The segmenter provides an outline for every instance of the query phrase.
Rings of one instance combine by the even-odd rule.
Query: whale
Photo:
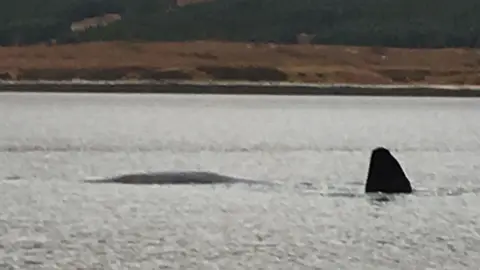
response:
[[[90,183],[110,183],[125,184],[148,185],[197,185],[228,184],[237,184],[258,185],[277,186],[281,184],[269,181],[261,181],[229,176],[207,171],[168,171],[164,172],[144,173],[133,173],[98,179],[88,179],[83,181]],[[365,193],[385,193],[389,194],[398,193],[412,193],[412,188],[410,182],[400,164],[395,157],[391,154],[389,150],[383,147],[376,147],[371,153],[365,188]],[[300,183],[301,186],[308,187],[313,187],[312,183]]]
[[[365,193],[383,193],[387,194],[406,193],[412,193],[412,188],[411,183],[399,162],[392,154],[389,150],[384,147],[378,147],[373,149],[370,156],[370,161],[367,176],[365,187]]]
[[[109,183],[132,184],[143,185],[141,184],[150,185],[154,184],[161,185],[181,185],[204,184],[232,184],[239,183],[246,184],[276,185],[274,182],[260,181],[223,175],[214,172],[196,171],[185,171],[181,172],[171,171],[166,172],[144,173],[137,173],[127,174],[101,179],[88,179],[84,182],[95,183]]]

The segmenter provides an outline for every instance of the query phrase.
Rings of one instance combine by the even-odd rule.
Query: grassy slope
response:
[[[383,49],[368,47],[289,45],[257,45],[242,43],[198,42],[166,43],[133,43],[118,42],[114,43],[96,43],[55,46],[40,46],[0,48],[0,78],[35,79],[70,79],[74,78],[95,79],[117,79],[134,78],[139,79],[252,80],[317,82],[330,83],[334,82],[355,83],[430,83],[453,84],[480,84],[480,55],[476,50],[456,49]]]

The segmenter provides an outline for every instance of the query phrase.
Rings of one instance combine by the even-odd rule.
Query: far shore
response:
[[[82,80],[64,81],[12,81],[0,80],[0,92],[9,92],[26,93],[30,92],[43,93],[114,93],[137,94],[146,93],[155,94],[204,94],[267,95],[327,95],[390,96],[414,96],[437,97],[480,97],[480,86],[430,85],[378,85],[356,84],[324,84],[302,83],[256,82],[229,82],[213,81],[209,82],[187,81],[86,81]]]
[[[317,95],[397,95],[420,96],[480,96],[480,50],[463,48],[427,49],[411,49],[300,44],[292,45],[240,43],[212,41],[194,41],[190,42],[97,42],[62,45],[37,45],[14,47],[0,47],[0,91],[26,92],[30,91],[41,92],[164,93],[246,94]]]

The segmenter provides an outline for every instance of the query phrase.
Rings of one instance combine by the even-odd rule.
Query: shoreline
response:
[[[347,84],[343,83],[335,84],[309,83],[274,82],[222,81],[213,81],[209,82],[199,81],[154,81],[150,80],[138,81],[124,81],[120,80],[106,81],[77,80],[65,81],[32,80],[25,81],[0,80],[0,93],[97,93],[150,94],[208,94],[231,95],[289,95],[298,96],[302,95],[317,96],[325,95],[348,96],[401,96],[424,97],[480,97],[480,86],[474,85],[445,85],[423,84]]]

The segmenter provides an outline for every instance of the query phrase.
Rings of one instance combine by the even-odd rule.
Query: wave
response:
[[[258,152],[299,152],[303,151],[316,152],[370,152],[373,146],[353,147],[336,146],[328,147],[312,145],[298,145],[262,143],[245,146],[200,145],[179,142],[177,143],[164,143],[152,145],[103,145],[99,144],[89,145],[77,144],[49,145],[32,144],[12,145],[0,145],[0,152],[9,153],[49,152],[104,152],[108,153],[125,152],[165,152],[184,153],[209,152],[239,153]],[[444,147],[427,147],[423,146],[419,147],[411,147],[407,146],[401,147],[388,147],[394,152],[437,152],[441,153],[456,152],[468,152],[475,153],[480,152],[480,145],[473,147]]]
[[[314,186],[309,186],[308,189],[301,190],[301,192],[311,196],[318,196],[336,198],[356,198],[367,199],[378,202],[385,202],[394,201],[399,198],[408,198],[409,196],[418,197],[457,197],[470,194],[475,195],[480,195],[480,187],[469,187],[449,188],[441,187],[434,189],[415,189],[412,194],[391,194],[375,193],[369,194],[363,193],[363,189],[359,192],[339,192],[335,191],[329,192],[325,192],[320,190],[316,190]]]

